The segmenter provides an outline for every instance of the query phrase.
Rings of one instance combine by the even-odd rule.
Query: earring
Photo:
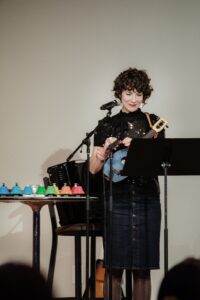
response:
[[[140,109],[142,109],[144,107],[145,103],[143,101],[140,105]]]

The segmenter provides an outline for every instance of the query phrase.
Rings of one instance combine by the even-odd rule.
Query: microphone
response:
[[[116,100],[116,99],[112,101],[102,105],[100,108],[102,110],[109,110],[116,106],[119,106],[121,102],[119,101],[121,100]]]

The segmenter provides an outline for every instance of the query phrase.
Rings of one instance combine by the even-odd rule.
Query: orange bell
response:
[[[60,195],[64,195],[62,196],[67,195],[72,195],[72,191],[70,187],[71,186],[69,186],[65,183],[60,192]]]

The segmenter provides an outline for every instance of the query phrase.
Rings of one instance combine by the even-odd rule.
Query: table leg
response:
[[[40,209],[39,207],[35,207],[34,209],[33,207],[33,267],[38,270],[40,270]]]

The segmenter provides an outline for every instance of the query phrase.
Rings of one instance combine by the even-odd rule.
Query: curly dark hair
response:
[[[135,68],[130,68],[120,73],[114,81],[114,85],[113,89],[115,97],[119,99],[121,99],[121,95],[124,90],[132,90],[136,89],[138,92],[142,92],[143,94],[143,101],[144,103],[146,99],[150,97],[151,93],[153,90],[152,86],[150,84],[151,79],[147,75],[146,71],[142,70],[139,70]]]

